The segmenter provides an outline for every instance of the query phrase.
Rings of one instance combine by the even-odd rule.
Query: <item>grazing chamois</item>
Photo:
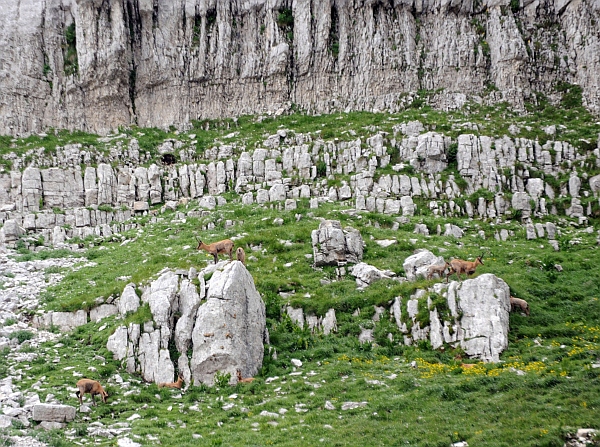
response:
[[[92,396],[93,405],[96,406],[95,395],[100,395],[104,403],[106,403],[106,399],[108,395],[99,382],[94,380],[84,378],[79,380],[76,385],[79,391],[76,391],[76,395],[79,399],[80,405],[83,405],[83,394],[88,393]]]
[[[511,296],[510,297],[510,304],[511,310],[512,312],[517,311],[519,310],[523,312],[528,316],[530,315],[530,309],[529,304],[525,300]]]
[[[238,383],[252,383],[253,380],[254,382],[254,378],[244,378],[242,377],[241,370],[238,369],[237,371],[237,375]]]
[[[237,260],[241,262],[245,265],[246,265],[246,257],[245,252],[242,247],[238,247],[236,251],[236,256]]]
[[[437,273],[440,279],[442,278],[447,268],[451,268],[449,263],[448,262],[444,262],[444,264],[436,265],[432,265],[428,267],[427,279],[429,280],[433,278],[433,275]]]
[[[183,384],[183,378],[181,374],[179,374],[176,382],[169,382],[171,383],[164,382],[158,383],[158,388],[164,388],[162,387],[181,389]]]
[[[467,277],[475,272],[478,265],[483,265],[482,258],[484,254],[478,256],[475,261],[467,261],[456,259],[451,260],[449,264],[450,268],[446,276],[447,283],[448,279],[451,274],[456,273],[459,280],[461,281],[460,274],[464,272]]]
[[[233,251],[234,243],[229,239],[227,239],[212,243],[207,245],[208,244],[203,243],[200,239],[196,238],[198,242],[197,250],[204,250],[213,255],[214,259],[214,263],[217,264],[218,260],[218,254],[228,254],[231,261],[233,257]]]

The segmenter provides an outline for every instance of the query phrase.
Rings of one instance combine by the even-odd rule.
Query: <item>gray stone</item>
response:
[[[129,282],[125,287],[121,296],[118,302],[118,310],[121,315],[124,315],[130,312],[133,313],[139,308],[140,304],[140,299],[137,294],[135,290],[135,284]]]
[[[353,267],[351,271],[351,275],[355,276],[356,282],[358,288],[363,288],[368,286],[374,282],[383,279],[391,279],[396,275],[390,271],[384,271],[380,270],[373,266],[367,264],[363,262],[360,262]]]
[[[205,383],[211,386],[214,382],[214,375],[218,371],[231,374],[231,383],[235,383],[238,368],[244,377],[253,377],[261,367],[264,353],[263,341],[266,334],[266,321],[265,306],[255,287],[252,277],[240,261],[226,263],[224,270],[217,270],[210,279],[206,302],[198,308],[192,336],[193,350],[190,367],[194,383]]]
[[[406,277],[410,281],[414,281],[419,278],[425,278],[427,277],[430,266],[438,265],[442,265],[446,262],[442,256],[436,256],[428,250],[422,249],[417,251],[412,255],[406,258],[403,263],[403,267]]]
[[[103,304],[90,310],[90,320],[93,322],[97,322],[109,316],[118,314],[118,307],[114,305],[110,304]]]
[[[60,422],[70,422],[74,420],[76,413],[76,408],[72,406],[67,405],[45,404],[41,403],[33,406],[33,420],[37,421]]]
[[[313,257],[315,266],[330,265],[341,265],[347,262],[356,263],[362,259],[364,243],[360,234],[358,231],[349,227],[343,230],[339,221],[322,220],[318,230],[313,230],[311,234],[313,249]]]
[[[482,274],[478,278],[466,280],[461,283],[452,281],[448,289],[448,303],[452,315],[457,315],[462,312],[460,336],[460,345],[470,357],[489,362],[499,362],[499,356],[508,346],[509,313],[510,309],[510,291],[508,285],[501,279],[492,274]]]

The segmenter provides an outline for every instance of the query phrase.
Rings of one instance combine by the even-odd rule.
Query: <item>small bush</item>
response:
[[[31,331],[25,330],[18,330],[9,335],[11,339],[17,339],[20,345],[22,342],[32,339],[34,335]]]
[[[231,378],[231,374],[229,372],[225,373],[221,372],[222,371],[217,371],[214,376],[215,387],[216,386],[220,388],[223,388],[229,385],[229,382]]]

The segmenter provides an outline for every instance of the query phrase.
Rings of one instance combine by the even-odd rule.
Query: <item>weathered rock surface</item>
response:
[[[428,250],[424,249],[419,249],[412,255],[406,258],[403,263],[403,267],[405,271],[406,277],[409,281],[413,281],[419,278],[427,278],[429,267],[432,266],[443,265],[445,262],[443,256],[436,256]]]
[[[373,321],[376,326],[382,313],[387,310],[404,336],[403,340],[396,340],[400,344],[410,345],[420,340],[429,340],[433,348],[437,349],[444,345],[449,345],[462,348],[469,357],[479,359],[486,362],[498,362],[500,354],[508,347],[508,337],[510,302],[510,291],[508,285],[501,279],[492,274],[484,274],[478,277],[460,282],[438,283],[430,290],[419,290],[407,300],[397,296],[388,309],[376,307]],[[374,339],[374,329],[362,326],[358,339],[360,343],[372,343]],[[304,326],[304,319],[302,309],[295,309],[288,307],[286,311],[297,325]],[[428,325],[418,320],[419,309],[424,305],[420,300],[425,300],[429,314]],[[443,306],[431,299],[440,295],[444,300]],[[421,252],[431,256],[431,252]]]
[[[596,113],[600,109],[598,21],[600,6],[596,0],[574,2],[545,0],[521,3],[515,11],[507,1],[484,1],[475,9],[471,1],[340,2],[231,2],[225,1],[173,4],[169,1],[118,3],[20,2],[1,0],[0,39],[4,48],[0,92],[0,134],[18,134],[40,131],[48,127],[91,130],[101,132],[134,123],[144,126],[184,125],[195,119],[262,113],[283,113],[293,103],[306,110],[326,113],[335,110],[397,110],[413,102],[413,93],[420,89],[438,92],[430,101],[444,110],[461,106],[472,96],[485,96],[488,84],[496,87],[487,95],[490,102],[506,100],[519,108],[536,90],[554,96],[557,79],[582,86],[584,104]],[[293,17],[292,28],[277,19],[285,7]],[[65,33],[71,24],[77,41],[66,45]],[[77,59],[65,57],[67,45]]]
[[[45,404],[40,403],[33,406],[33,420],[37,421],[58,422],[70,422],[75,419],[76,411],[75,407],[67,405]]]
[[[222,261],[198,273],[200,289],[187,278],[167,270],[145,290],[142,300],[149,304],[154,320],[141,325],[137,324],[118,327],[108,340],[107,347],[119,361],[124,359],[128,372],[140,372],[146,381],[173,382],[176,368],[184,377],[186,383],[205,383],[212,386],[215,372],[230,373],[234,384],[238,368],[246,378],[253,376],[261,366],[264,353],[263,343],[268,340],[264,302],[256,290],[252,277],[240,261]],[[125,297],[135,303],[135,291],[132,284],[125,287],[121,300]],[[176,360],[170,356],[169,345],[173,341],[179,355]],[[205,295],[204,274],[213,273],[206,290],[206,301],[202,302]],[[128,308],[119,303],[118,308],[122,311]],[[190,348],[193,355],[188,356]]]
[[[257,373],[262,364],[266,329],[266,319],[265,306],[256,289],[252,277],[240,261],[235,261],[226,265],[222,271],[215,272],[209,282],[206,301],[198,310],[192,334],[193,351],[190,366],[194,383],[206,383],[212,386],[215,372],[230,373],[234,384],[236,380],[236,370],[240,369],[243,377],[251,377]]]
[[[343,230],[339,221],[323,220],[320,224],[318,229],[312,231],[311,236],[313,248],[313,257],[315,266],[331,265],[343,265],[348,262],[357,263],[362,260],[364,243],[360,234],[357,230],[351,228],[347,228]]]
[[[350,274],[356,278],[356,283],[358,288],[364,288],[368,286],[374,282],[383,279],[391,279],[396,277],[395,273],[391,271],[383,271],[371,265],[367,264],[363,262],[360,262],[353,267]]]

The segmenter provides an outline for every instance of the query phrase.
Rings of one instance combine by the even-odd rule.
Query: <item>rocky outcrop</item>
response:
[[[198,309],[192,335],[193,351],[190,364],[191,373],[195,383],[213,384],[215,374],[218,372],[231,374],[231,382],[236,383],[236,370],[240,370],[243,377],[251,377],[257,373],[262,364],[264,352],[263,344],[266,340],[266,315],[265,306],[254,286],[254,280],[240,261],[234,261],[226,266],[222,271],[217,271],[210,280],[205,303]]]
[[[429,267],[433,266],[444,265],[446,260],[441,256],[436,256],[428,250],[424,249],[418,249],[411,255],[406,258],[403,263],[403,267],[406,277],[410,281],[414,281],[419,278],[427,278],[429,270]]]
[[[265,306],[254,285],[253,278],[240,261],[223,261],[198,273],[199,289],[186,275],[182,276],[170,271],[164,271],[143,293],[141,300],[149,305],[154,320],[141,324],[120,325],[109,338],[107,347],[118,360],[123,360],[128,372],[139,372],[145,380],[157,382],[172,382],[176,371],[182,374],[186,383],[203,383],[212,385],[216,373],[229,374],[235,384],[237,369],[241,370],[244,377],[255,375],[262,364],[264,349],[263,344],[267,339]],[[133,285],[127,285],[118,304],[119,312],[131,311],[139,305]],[[175,345],[178,358],[171,358],[170,343]],[[204,274],[213,273],[210,280],[205,287]]]
[[[0,73],[0,133],[17,135],[53,127],[103,132],[133,123],[143,126],[185,125],[194,119],[264,113],[282,113],[294,104],[313,113],[337,110],[398,110],[412,103],[417,90],[437,91],[430,102],[443,109],[457,108],[473,97],[484,97],[491,102],[505,100],[519,107],[538,90],[555,100],[559,95],[555,88],[558,80],[582,86],[584,105],[597,113],[600,109],[598,52],[600,45],[598,26],[600,4],[595,0],[557,2],[548,0],[515,4],[506,0],[461,1],[342,2],[263,0],[240,2],[198,0],[174,5],[168,1],[91,4],[56,0],[41,2],[0,1],[0,40],[4,49]]]
[[[324,141],[319,134],[295,134],[282,129],[264,140],[262,146],[253,149],[220,143],[198,155],[190,138],[166,139],[160,147],[170,151],[180,150],[175,164],[154,163],[134,149],[139,143],[131,137],[125,145],[120,138],[107,152],[72,144],[57,148],[56,155],[48,155],[41,148],[19,156],[8,154],[3,157],[12,160],[14,170],[0,173],[0,243],[12,248],[32,234],[36,241],[59,248],[89,237],[112,238],[136,226],[130,219],[136,215],[149,213],[152,205],[164,204],[162,210],[174,210],[181,205],[212,209],[225,202],[222,193],[235,191],[241,203],[274,206],[287,210],[295,210],[299,199],[310,199],[310,207],[318,207],[321,201],[339,201],[360,211],[374,212],[395,216],[398,221],[415,215],[419,207],[428,208],[436,216],[463,216],[495,219],[519,217],[525,222],[550,215],[565,215],[583,222],[597,212],[594,198],[600,189],[598,176],[588,178],[588,168],[595,169],[600,148],[582,150],[564,141],[548,141],[542,145],[536,140],[509,137],[493,138],[466,133],[454,140],[441,134],[426,130],[419,121],[395,125],[393,135],[376,132],[368,138],[348,141]],[[455,151],[460,177],[444,171],[450,151]],[[445,234],[461,238],[462,230],[449,224]],[[382,173],[380,169],[389,168],[392,153],[403,161]],[[338,176],[345,179],[330,186],[329,180]],[[82,170],[79,165],[95,164]]]
[[[500,354],[508,347],[509,313],[510,309],[510,291],[508,285],[501,279],[492,274],[485,274],[462,282],[438,283],[428,290],[419,289],[410,298],[396,297],[389,308],[375,307],[375,314],[372,319],[375,326],[386,309],[404,337],[400,340],[394,340],[398,344],[411,345],[422,340],[429,341],[435,350],[445,345],[461,348],[471,358],[475,358],[487,362],[498,362]],[[305,319],[302,309],[287,307],[286,312],[295,323],[302,327]],[[362,327],[358,338],[361,343],[371,343],[375,341],[373,327]],[[422,252],[412,256],[411,266],[426,256],[433,255],[429,252]],[[359,317],[361,311],[357,310],[353,316]],[[391,332],[387,338],[393,340]],[[316,321],[320,318],[312,316]]]
[[[438,283],[429,291],[421,290],[407,300],[397,297],[390,311],[395,319],[399,329],[405,334],[404,343],[411,344],[420,340],[428,340],[435,350],[445,344],[461,347],[469,357],[491,362],[499,362],[499,356],[508,346],[509,313],[510,309],[510,291],[508,285],[501,279],[491,274],[484,274],[476,278],[459,282],[452,281],[450,284]],[[424,315],[428,315],[426,319],[422,319]],[[423,311],[424,306],[428,311]]]
[[[356,283],[358,288],[364,288],[368,286],[374,282],[383,279],[398,279],[393,271],[388,271],[390,270],[383,271],[371,265],[367,264],[363,262],[360,262],[353,267],[350,273],[356,278]]]
[[[342,229],[340,221],[322,220],[318,229],[312,231],[311,235],[313,250],[314,266],[333,265],[343,265],[348,262],[357,263],[362,260],[364,242],[359,232],[352,228]]]

